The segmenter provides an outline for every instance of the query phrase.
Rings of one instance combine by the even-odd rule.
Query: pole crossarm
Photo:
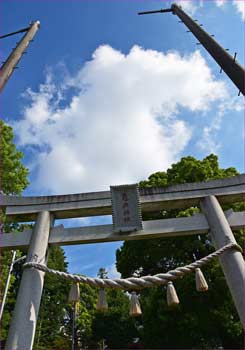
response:
[[[151,220],[143,222],[143,230],[126,233],[119,233],[113,232],[113,225],[103,225],[83,227],[65,228],[61,225],[51,228],[51,232],[49,238],[49,245],[70,245],[119,241],[136,240],[169,237],[203,234],[207,234],[210,228],[205,216],[205,215],[199,213],[189,217],[176,218],[157,220]],[[0,247],[4,249],[25,249],[28,247],[32,234],[32,230],[28,229],[20,233],[6,233],[1,235]],[[235,212],[229,210],[224,213],[232,230],[244,229],[244,222],[245,212]]]
[[[33,262],[24,263],[23,267],[26,269],[31,269],[33,268],[43,272],[52,274],[62,278],[68,279],[77,282],[83,283],[102,288],[107,288],[129,290],[141,289],[146,288],[153,287],[159,285],[165,285],[169,282],[177,279],[183,276],[188,273],[192,272],[201,267],[205,265],[215,258],[218,257],[228,250],[234,249],[242,253],[242,248],[235,243],[230,243],[216,251],[201,259],[196,261],[191,264],[185,266],[179,267],[166,273],[162,273],[152,276],[132,277],[124,279],[106,279],[94,278],[78,275],[69,274],[64,272],[51,269],[46,266],[46,265]]]
[[[17,31],[13,32],[0,36],[0,40],[1,39],[11,36],[21,33],[28,31],[30,27],[26,27],[26,28],[21,29]]]
[[[173,12],[172,8],[168,8],[170,9],[164,9],[149,11],[139,12],[138,15],[153,14],[158,13],[162,13]]]
[[[112,214],[110,190],[109,191],[97,192],[52,196],[30,197],[0,196],[0,202],[6,209],[6,215],[9,220],[14,221],[31,221],[36,219],[38,213],[43,210],[48,210],[53,214],[55,219],[61,219],[93,216],[108,215]],[[140,201],[142,212],[154,212],[162,210],[175,209],[184,209],[193,206],[198,206],[201,199],[207,196],[212,195],[216,196],[221,204],[243,201],[245,190],[245,179],[244,174],[224,179],[214,180],[205,182],[189,183],[158,188],[140,188]]]

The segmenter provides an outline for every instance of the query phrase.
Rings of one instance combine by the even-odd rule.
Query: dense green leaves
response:
[[[178,162],[172,165],[166,172],[158,172],[153,174],[149,176],[148,180],[143,181],[139,182],[141,187],[160,187],[170,185],[192,182],[206,181],[214,179],[218,179],[233,176],[238,174],[237,170],[232,167],[224,169],[219,167],[218,158],[215,154],[211,154],[202,160],[198,160],[192,156],[184,157]]]
[[[172,165],[171,168],[167,170],[167,185],[174,184],[185,183],[190,182],[207,181],[212,179],[216,179],[223,178],[236,175],[237,173],[236,168],[229,168],[225,169],[219,168],[218,159],[217,155],[211,154],[202,160],[198,160],[191,156],[182,158],[178,163]]]
[[[1,190],[6,194],[20,194],[26,188],[29,182],[27,181],[28,171],[21,161],[23,155],[21,151],[17,151],[16,147],[13,142],[13,132],[11,127],[7,125],[0,119],[0,180]]]
[[[13,142],[13,132],[11,127],[7,125],[0,119],[0,189],[4,194],[19,195],[25,189],[28,184],[27,175],[28,175],[28,171],[21,162],[22,153],[17,150]],[[7,332],[13,309],[16,297],[16,291],[15,287],[17,282],[15,274],[12,274],[9,286],[9,290],[6,301],[1,326],[0,340],[6,339]],[[5,252],[1,252],[0,257],[1,275],[1,279],[3,282],[0,286],[0,300],[2,300],[3,295],[8,272],[12,256],[11,252],[7,251]],[[1,228],[2,226],[7,233],[13,228],[18,229],[18,225],[12,225],[6,224],[4,215],[1,211],[0,214]],[[17,251],[16,259],[21,256],[21,252]],[[15,273],[19,266],[15,266]]]
[[[62,327],[67,321],[65,317],[68,308],[67,301],[69,286],[65,281],[46,274],[45,279],[44,288],[38,321],[34,349],[38,350],[45,349],[57,349],[55,345],[59,344],[59,349],[62,350],[62,342],[66,350],[69,346],[70,341],[62,335]],[[17,150],[13,142],[13,133],[12,128],[0,120],[0,159],[1,189],[5,194],[12,195],[20,195],[29,183],[27,177],[28,171],[21,161],[23,154]],[[15,264],[7,297],[1,327],[1,341],[6,340],[8,329],[11,319],[22,273],[22,269],[20,264]],[[48,263],[50,267],[66,272],[67,267],[63,250],[58,247],[54,247],[49,250],[49,256]],[[4,283],[1,283],[0,296],[2,301],[9,265],[12,257],[12,252],[1,252],[0,260],[1,268],[1,279]],[[6,223],[2,213],[1,219],[5,232],[10,232],[11,230],[20,231],[24,229],[24,225]],[[24,254],[18,250],[16,258]]]
[[[105,343],[108,347],[113,349],[120,348],[128,348],[129,344],[132,344],[134,338],[137,338],[138,332],[135,322],[133,318],[129,316],[129,297],[123,292],[119,290],[108,290],[107,294],[107,298],[109,307],[108,311],[104,313],[96,312],[93,322],[92,327],[93,339],[99,343],[104,339]]]
[[[80,293],[81,295],[76,320],[76,342],[78,349],[87,347],[96,349],[103,344],[109,346],[109,348],[127,348],[129,344],[131,344],[134,338],[139,334],[134,320],[129,315],[129,296],[122,291],[118,290],[108,290],[106,291],[109,308],[106,312],[100,312],[96,311],[96,307],[99,289],[81,284],[80,287]],[[98,273],[99,278],[107,278],[107,271],[103,268],[101,268]],[[71,319],[71,313],[69,313],[69,318]],[[71,330],[67,330],[71,335]]]
[[[68,304],[67,300],[70,285],[68,281],[46,273],[44,282],[44,286],[36,331],[34,350],[44,349],[54,349],[54,344],[56,344],[59,338],[63,338],[62,330],[66,322],[65,317],[67,313]],[[49,267],[60,271],[67,271],[67,264],[65,260],[64,252],[62,248],[53,246],[49,249],[48,264]]]
[[[96,308],[97,296],[97,289],[87,285],[80,285],[80,290],[81,296],[79,305],[78,309],[78,313],[76,325],[77,329],[77,341],[82,347],[89,346],[92,335],[92,325],[95,313]]]

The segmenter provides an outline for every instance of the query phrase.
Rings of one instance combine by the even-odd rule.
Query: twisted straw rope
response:
[[[124,279],[107,279],[93,278],[79,275],[75,275],[51,269],[46,266],[46,265],[33,262],[28,262],[23,265],[23,268],[34,268],[39,270],[45,272],[67,279],[77,282],[84,283],[102,288],[112,288],[117,289],[130,290],[141,289],[151,287],[158,285],[166,285],[170,281],[172,281],[190,272],[195,271],[196,268],[199,268],[225,252],[230,249],[236,249],[242,253],[242,248],[238,244],[234,243],[230,243],[216,251],[203,258],[183,267],[179,267],[166,273],[162,273],[152,276],[132,277]]]

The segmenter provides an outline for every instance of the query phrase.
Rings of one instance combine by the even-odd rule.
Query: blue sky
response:
[[[144,179],[153,172],[166,169],[183,156],[192,155],[200,159],[212,152],[218,154],[222,167],[235,166],[239,171],[244,172],[243,136],[244,124],[243,98],[225,75],[219,73],[219,67],[200,46],[196,46],[196,40],[172,14],[160,14],[145,16],[136,16],[139,11],[159,9],[170,6],[170,1],[130,0],[67,0],[23,1],[1,0],[1,35],[25,27],[32,20],[40,20],[41,27],[33,42],[6,86],[1,99],[1,117],[13,127],[18,147],[24,154],[24,162],[30,170],[30,184],[24,195],[58,194],[108,190],[110,185],[136,182]],[[232,53],[237,52],[238,61],[244,66],[244,0],[178,1],[187,12],[200,21],[208,32],[214,34],[217,40]],[[70,271],[94,275],[101,266],[106,267],[114,275],[115,250],[121,243],[112,243],[71,247],[65,248]],[[102,218],[72,220],[64,224],[69,226],[108,223],[111,218]],[[1,56],[3,61],[20,36],[1,40]]]

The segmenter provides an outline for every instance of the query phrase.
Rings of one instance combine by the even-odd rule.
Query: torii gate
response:
[[[28,248],[27,262],[37,262],[45,264],[47,260],[48,246],[53,244],[60,245],[67,245],[155,238],[202,234],[210,232],[213,244],[217,250],[229,243],[236,243],[232,230],[244,228],[244,212],[223,211],[220,204],[231,203],[243,201],[245,190],[245,179],[244,174],[229,178],[196,183],[190,183],[159,188],[145,188],[139,190],[139,200],[143,213],[157,211],[165,209],[184,208],[200,205],[203,212],[190,217],[156,220],[142,222],[142,229],[118,232],[112,225],[105,225],[74,228],[64,228],[63,225],[54,226],[54,219],[61,219],[105,215],[112,214],[112,196],[110,191],[39,197],[28,197],[0,196],[1,204],[6,210],[6,215],[8,219],[22,222],[35,220],[35,225],[33,229],[25,230],[21,233],[2,233],[0,247],[6,249]],[[6,350],[32,350],[44,280],[44,273],[35,269],[24,269],[6,345]],[[238,313],[242,323],[244,326],[244,303],[243,299],[245,274],[243,257],[241,253],[235,250],[229,250],[219,259],[229,288]]]
[[[244,212],[234,212],[230,210],[224,213],[220,205],[244,200],[245,187],[244,174],[230,178],[200,183],[195,183],[158,188],[140,189],[140,202],[143,212],[148,212],[173,208],[187,208],[191,206],[200,204],[203,214],[198,214],[191,217],[183,218],[148,221],[142,223],[142,228],[137,230],[117,232],[112,225],[106,225],[64,229],[62,225],[54,227],[54,219],[71,218],[112,214],[111,192],[103,192],[42,197],[24,197],[0,196],[0,202],[6,209],[6,214],[9,219],[20,221],[36,221],[34,230],[26,230],[21,233],[6,233],[1,235],[0,247],[8,249],[28,248],[27,262],[37,262],[45,264],[47,260],[48,245],[57,244],[61,245],[90,243],[179,236],[186,235],[211,233],[212,241],[216,249],[220,248],[231,242],[235,243],[235,239],[231,230],[244,228]],[[23,273],[5,350],[32,350],[38,314],[42,293],[44,278],[44,273],[34,269],[26,269]],[[179,17],[215,59],[244,95],[244,69],[210,36],[177,5],[173,4],[170,9],[138,13],[141,14],[163,12],[171,12]],[[243,257],[240,252],[231,249],[219,259],[229,288],[242,323],[244,327],[244,303],[243,299],[245,274]],[[31,23],[30,28],[25,28],[26,34],[0,69],[1,73],[0,92],[40,25],[39,21]]]

